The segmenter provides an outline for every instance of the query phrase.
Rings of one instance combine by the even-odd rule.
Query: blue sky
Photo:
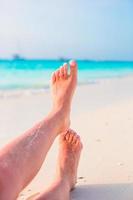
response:
[[[86,59],[107,60],[133,60],[133,0],[0,0],[0,58],[6,58],[11,57],[13,53],[19,52],[24,56],[28,58],[52,58],[65,57]]]

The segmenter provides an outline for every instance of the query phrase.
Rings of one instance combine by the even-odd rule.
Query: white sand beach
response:
[[[133,151],[133,76],[128,77],[118,78],[101,80],[94,84],[84,85],[78,87],[74,98],[71,119],[71,127],[81,136],[84,146],[79,167],[77,188],[70,194],[73,200],[133,200],[133,157],[132,159]],[[26,94],[11,96],[0,96],[0,110],[1,114],[0,119],[0,145],[1,147],[11,140],[13,138],[27,130],[46,115],[50,109],[50,93],[48,89],[43,92],[31,94],[27,92]],[[43,190],[51,181],[54,174],[58,149],[58,143],[57,139],[51,149],[39,173],[32,182],[20,195],[18,199],[23,200],[27,199],[31,196]]]

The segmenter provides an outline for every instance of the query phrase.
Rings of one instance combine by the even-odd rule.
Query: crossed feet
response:
[[[70,74],[68,74],[68,66],[66,63],[53,73],[52,78],[51,84],[51,88],[53,100],[53,107],[56,111],[56,109],[61,109],[62,115],[62,123],[63,125],[61,127],[60,132],[67,132],[60,135],[60,146],[58,164],[56,175],[56,179],[61,181],[69,187],[70,191],[75,185],[77,177],[77,171],[82,145],[80,138],[73,130],[69,129],[70,123],[70,117],[71,103],[72,99],[77,83],[77,65],[75,61],[72,61],[69,63],[70,67]]]
[[[70,129],[69,130],[70,124],[70,114],[72,98],[77,84],[77,65],[75,61],[72,61],[69,63],[70,67],[70,74],[68,74],[68,66],[69,65],[65,64],[58,69],[58,70],[53,73],[51,81],[51,88],[53,101],[53,105],[52,112],[57,113],[59,112],[58,118],[59,118],[58,122],[59,142],[59,152],[57,166],[55,179],[48,189],[40,196],[40,194],[36,200],[44,200],[49,199],[51,200],[60,199],[62,200],[62,194],[64,195],[63,198],[68,200],[70,191],[73,189],[76,183],[77,179],[77,172],[80,155],[82,148],[82,144],[79,135],[74,131]]]

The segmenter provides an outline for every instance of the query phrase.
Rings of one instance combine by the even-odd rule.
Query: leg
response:
[[[70,191],[74,188],[77,178],[77,171],[80,155],[82,147],[82,144],[79,137],[74,131],[70,130],[65,134],[62,134],[60,137],[60,143],[59,156],[57,168],[56,172],[56,176],[53,182],[50,187],[39,196],[38,197],[34,197],[33,200],[69,200],[70,198]]]
[[[0,200],[13,200],[17,197],[19,193],[33,178],[39,170],[45,158],[47,153],[55,138],[59,133],[63,131],[68,129],[69,125],[69,120],[71,104],[72,97],[76,86],[77,76],[77,69],[76,64],[74,61],[70,63],[70,75],[67,74],[67,66],[66,64],[54,73],[52,77],[52,84],[53,106],[52,110],[47,117],[30,130],[23,134],[3,148],[0,152]]]

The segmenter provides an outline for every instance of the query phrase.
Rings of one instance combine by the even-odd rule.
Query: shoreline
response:
[[[0,99],[13,98],[21,98],[23,96],[42,95],[40,94],[47,93],[50,89],[50,85],[45,85],[45,86],[41,88],[42,87],[38,88],[20,88],[4,89],[0,89]],[[106,83],[111,81],[112,82],[118,81],[121,80],[125,80],[125,81],[129,79],[132,79],[133,78],[133,74],[128,74],[130,75],[116,76],[118,77],[103,78],[92,80],[91,80],[87,82],[78,83],[78,87],[82,87],[86,86],[95,85]]]

